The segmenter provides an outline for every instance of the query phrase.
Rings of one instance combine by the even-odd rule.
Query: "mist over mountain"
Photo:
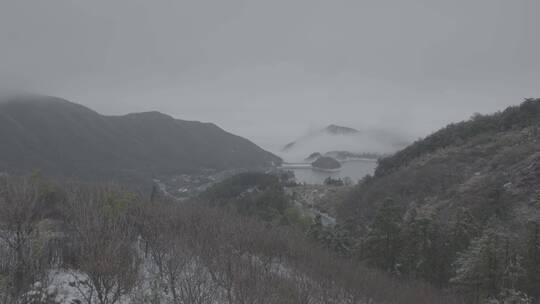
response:
[[[540,304],[540,34],[540,0],[377,1],[247,0],[142,0],[44,1],[0,0],[0,304]]]
[[[105,116],[83,106],[55,97],[20,95],[22,96],[6,98],[0,102],[0,141],[2,145],[0,152],[0,171],[23,173],[37,170],[53,175],[94,179],[102,177],[144,177],[167,174],[191,173],[206,170],[222,170],[234,168],[249,168],[273,166],[281,162],[278,157],[260,148],[248,140],[225,131],[213,124],[194,121],[180,120],[158,112],[135,113],[121,116]]]
[[[382,129],[373,129],[359,130],[349,127],[332,124],[320,129],[309,132],[299,137],[295,140],[285,145],[280,151],[281,156],[287,161],[298,162],[304,160],[313,153],[319,152],[323,154],[332,151],[345,151],[353,153],[370,153],[383,155],[392,153],[406,146],[410,140],[405,136],[395,132]]]

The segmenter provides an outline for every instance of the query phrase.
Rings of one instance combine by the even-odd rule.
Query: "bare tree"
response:
[[[180,241],[173,241],[171,253],[168,257],[165,264],[165,276],[172,295],[174,304],[182,304],[186,303],[201,304],[207,304],[214,303],[217,293],[217,287],[211,279],[210,274],[201,262],[200,259]]]
[[[146,259],[157,268],[157,276],[153,276],[150,283],[159,292],[152,298],[159,298],[161,302],[170,302],[176,304],[192,303],[197,304],[214,303],[217,296],[216,284],[212,280],[209,273],[199,257],[197,249],[200,240],[197,234],[199,227],[197,223],[200,217],[195,215],[188,205],[180,207],[164,202],[154,202],[140,204],[135,217],[142,237],[144,250],[147,254]],[[171,295],[165,298],[165,293]]]
[[[43,274],[44,267],[42,257],[42,253],[38,244],[40,240],[38,225],[43,216],[43,201],[37,179],[1,178],[0,183],[0,255],[0,276],[5,275],[4,297],[3,301],[9,303],[8,299],[16,299],[29,289],[34,282]],[[0,289],[2,284],[0,277]]]
[[[89,304],[96,302],[100,304],[114,304],[129,293],[137,280],[140,262],[135,242],[135,235],[133,225],[129,222],[127,209],[134,198],[128,193],[120,190],[113,186],[98,186],[89,188],[73,187],[69,189],[66,207],[67,210],[71,241],[75,249],[76,257],[72,266],[80,272],[83,276],[77,276],[76,285],[85,301]]]

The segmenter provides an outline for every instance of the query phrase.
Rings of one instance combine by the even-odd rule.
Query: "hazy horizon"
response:
[[[377,128],[397,130],[412,138],[424,136],[450,122],[466,119],[476,112],[490,113],[521,102],[524,98],[540,96],[540,59],[540,38],[535,32],[540,26],[535,14],[540,8],[540,1],[515,1],[368,1],[175,1],[167,0],[79,1],[57,0],[39,2],[7,0],[0,3],[0,75],[1,87],[23,89],[33,93],[57,96],[89,107],[103,114],[119,114],[156,110],[181,119],[213,122],[228,131],[247,138],[268,149],[285,144],[310,130],[332,124],[358,128]]]

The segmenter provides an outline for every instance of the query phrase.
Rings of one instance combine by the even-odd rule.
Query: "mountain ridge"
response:
[[[227,169],[271,166],[281,161],[278,157],[262,149],[246,139],[225,131],[214,124],[176,119],[171,116],[155,111],[112,116],[102,115],[84,106],[56,97],[34,95],[10,97],[0,103],[0,139],[7,147],[0,152],[0,171],[29,171],[37,169],[54,175],[97,178],[105,176],[128,176],[132,174],[146,176],[203,170],[223,170]]]

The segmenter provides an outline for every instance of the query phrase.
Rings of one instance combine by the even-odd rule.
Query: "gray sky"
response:
[[[397,128],[416,137],[424,135],[450,122],[467,118],[474,112],[491,112],[519,102],[526,97],[540,96],[540,0],[458,0],[448,1],[426,0],[213,0],[0,0],[0,77],[3,87],[15,87],[38,93],[59,96],[88,106],[104,114],[122,114],[135,111],[158,110],[182,119],[211,121],[234,133],[247,137],[264,146],[286,143],[309,128],[334,123],[358,128],[367,127]]]

